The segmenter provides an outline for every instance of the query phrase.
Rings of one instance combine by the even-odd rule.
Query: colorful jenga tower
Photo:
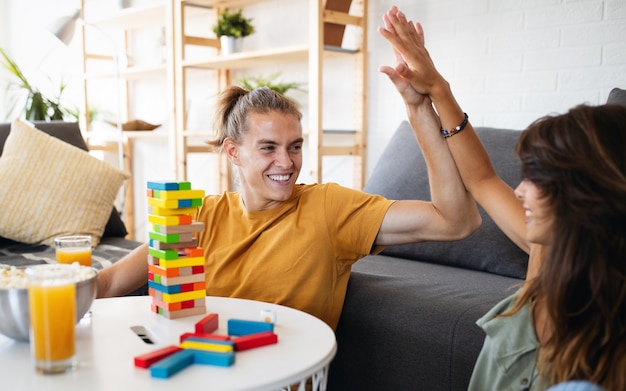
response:
[[[205,299],[206,291],[204,251],[199,246],[192,233],[204,231],[205,227],[203,223],[194,221],[194,217],[204,197],[204,190],[192,190],[189,182],[149,181],[147,186],[148,218],[152,228],[149,234],[149,271],[148,275],[149,293],[152,298],[151,310],[170,319],[206,313]]]

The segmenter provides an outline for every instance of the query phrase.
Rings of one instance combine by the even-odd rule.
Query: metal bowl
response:
[[[26,288],[0,288],[0,333],[12,339],[23,341],[29,341],[29,330],[30,324],[29,313],[28,292]],[[90,308],[96,296],[97,290],[97,270],[92,268],[96,273],[90,278],[77,283],[76,292],[76,317],[77,323],[85,315]]]

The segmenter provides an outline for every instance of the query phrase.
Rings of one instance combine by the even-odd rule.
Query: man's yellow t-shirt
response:
[[[205,198],[196,220],[206,223],[206,231],[198,235],[198,244],[205,250],[206,266],[207,295],[252,299],[284,305],[304,311],[321,319],[335,329],[343,307],[351,266],[357,260],[373,252],[373,244],[385,214],[393,201],[381,197],[342,187],[336,184],[296,185],[290,199],[275,209],[250,213],[243,207],[239,193],[231,192]]]

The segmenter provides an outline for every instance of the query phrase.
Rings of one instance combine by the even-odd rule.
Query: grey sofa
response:
[[[528,257],[503,234],[481,208],[482,226],[467,239],[458,242],[426,243],[388,247],[380,255],[366,257],[354,265],[342,314],[337,330],[338,352],[330,367],[328,389],[332,391],[367,390],[466,390],[475,362],[484,340],[484,333],[474,322],[500,300],[514,292],[524,280]],[[396,131],[374,169],[364,191],[394,199],[429,199],[429,188],[424,161],[408,122],[403,122]],[[507,129],[478,128],[477,132],[487,149],[497,173],[513,188],[520,182],[520,171],[514,150],[520,131]],[[607,103],[626,104],[626,90],[613,89]]]

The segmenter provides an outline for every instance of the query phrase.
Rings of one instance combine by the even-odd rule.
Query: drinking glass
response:
[[[58,264],[72,264],[73,262],[77,262],[83,266],[91,266],[92,262],[91,257],[92,253],[91,242],[91,236],[81,235],[74,235],[70,236],[64,236],[55,238],[56,258]]]
[[[70,265],[56,264],[30,266],[25,270],[27,285],[29,306],[31,351],[37,371],[44,374],[52,374],[66,372],[76,367],[75,356],[76,291],[77,269]]]

